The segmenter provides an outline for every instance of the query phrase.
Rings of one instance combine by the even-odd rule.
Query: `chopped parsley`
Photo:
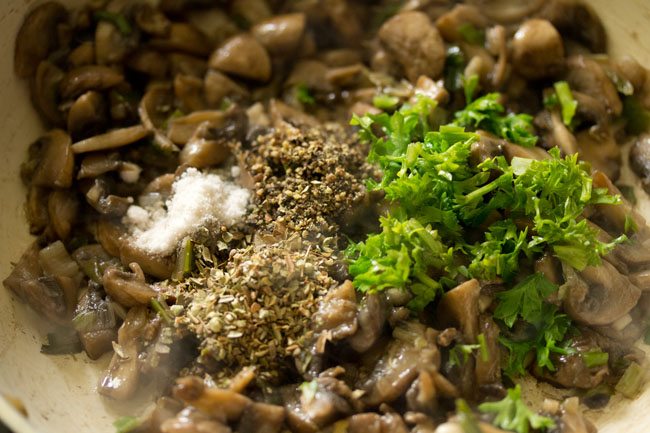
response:
[[[314,97],[311,93],[309,88],[306,85],[303,84],[296,86],[295,91],[296,98],[301,104],[308,105],[314,105],[316,101]]]
[[[563,122],[567,126],[571,126],[574,115],[575,115],[578,104],[574,98],[570,88],[566,81],[560,81],[553,84],[557,96],[557,100],[560,104]]]
[[[485,31],[477,28],[473,24],[469,23],[463,23],[458,27],[458,31],[462,38],[468,43],[474,45],[480,45],[482,46],[485,42]]]
[[[532,430],[543,430],[547,431],[555,428],[556,424],[551,418],[534,413],[523,401],[521,397],[521,386],[516,384],[515,388],[508,389],[506,397],[502,401],[484,403],[478,406],[479,411],[485,413],[494,415],[493,424],[501,428],[518,433],[528,433]]]
[[[128,433],[136,429],[141,424],[138,418],[131,416],[126,416],[119,418],[112,423],[115,428],[117,433]]]

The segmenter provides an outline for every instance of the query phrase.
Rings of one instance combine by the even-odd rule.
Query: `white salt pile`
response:
[[[151,253],[165,255],[172,253],[183,238],[191,234],[207,222],[216,221],[228,227],[244,217],[250,197],[249,191],[214,174],[203,173],[194,168],[190,168],[173,183],[171,196],[163,206],[162,202],[142,204],[143,206],[130,205],[123,222],[131,227],[133,239],[137,246]]]

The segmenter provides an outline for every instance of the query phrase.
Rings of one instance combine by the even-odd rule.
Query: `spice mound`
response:
[[[243,367],[254,367],[257,371],[256,380],[263,385],[277,383],[288,373],[287,368],[292,365],[291,358],[300,356],[303,349],[312,338],[311,319],[317,308],[319,299],[338,283],[328,275],[327,269],[335,263],[330,251],[295,234],[286,239],[271,243],[259,243],[231,252],[231,257],[222,270],[205,255],[200,261],[201,275],[187,279],[176,287],[176,297],[183,310],[176,319],[176,323],[197,336],[201,342],[198,362],[216,381],[225,380]]]

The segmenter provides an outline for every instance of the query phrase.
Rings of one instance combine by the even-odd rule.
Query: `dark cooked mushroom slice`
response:
[[[444,294],[437,309],[440,322],[444,327],[457,327],[461,330],[464,340],[469,343],[475,342],[478,332],[478,317],[479,309],[478,302],[480,291],[480,284],[475,278],[459,285],[455,288]]]
[[[650,134],[645,133],[636,138],[630,150],[629,159],[630,166],[634,172],[641,180],[643,186],[646,192],[650,192]]]
[[[27,197],[25,205],[26,218],[29,225],[29,230],[30,234],[35,235],[41,234],[45,230],[49,223],[48,206],[48,199],[50,191],[44,188],[34,186],[30,186],[27,193]]]
[[[319,307],[314,317],[314,323],[315,329],[319,332],[327,332],[328,337],[334,340],[341,340],[354,334],[357,330],[357,307],[356,292],[354,287],[350,281],[346,281],[334,289],[329,291],[319,304]]]
[[[564,309],[571,318],[577,322],[592,325],[607,325],[612,323],[624,316],[636,305],[642,292],[631,283],[629,279],[621,274],[608,261],[603,261],[599,267],[589,266],[579,273],[565,266],[564,270],[565,278],[563,302]]]
[[[82,139],[95,134],[102,130],[106,124],[108,115],[106,103],[104,97],[99,93],[95,91],[90,91],[81,95],[73,104],[68,112],[67,125],[69,134],[76,139]]]
[[[603,25],[600,19],[592,7],[586,2],[575,0],[547,0],[542,3],[542,8],[535,14],[540,18],[548,19],[563,35],[576,40],[583,44],[590,50],[595,53],[602,53],[606,52],[607,46],[607,36]]]
[[[31,99],[33,104],[45,120],[50,124],[54,126],[62,126],[64,122],[62,113],[59,108],[59,86],[65,76],[63,71],[53,64],[47,61],[41,61],[36,70],[36,74],[30,86]]]
[[[540,19],[530,19],[522,24],[514,35],[512,46],[513,65],[516,71],[528,79],[539,79],[557,76],[562,71],[564,64],[564,48],[561,36],[552,24],[548,21]]]
[[[112,153],[92,153],[84,157],[81,162],[80,168],[77,175],[77,179],[92,178],[98,177],[106,173],[117,170],[121,167],[122,163],[119,159],[119,155],[116,151]]]
[[[177,379],[173,391],[173,396],[211,416],[213,418],[221,422],[234,422],[240,419],[246,408],[250,406],[252,402],[249,398],[232,390],[222,389],[206,385],[203,380],[197,377],[188,376]]]
[[[48,199],[48,212],[51,226],[57,237],[62,240],[67,240],[77,219],[79,208],[79,201],[74,191],[66,190],[55,190],[50,195]]]
[[[109,193],[109,186],[107,182],[101,178],[97,178],[86,193],[86,201],[100,214],[112,217],[120,217],[126,214],[128,208],[133,202],[132,197],[120,197]]]
[[[231,15],[240,17],[249,25],[254,25],[262,21],[270,18],[273,14],[273,12],[267,0],[233,0],[230,9]]]
[[[457,42],[464,41],[461,31],[462,27],[470,25],[479,30],[485,29],[488,25],[488,21],[479,8],[473,5],[461,4],[457,4],[449,11],[443,14],[436,20],[435,24],[441,35],[447,42]]]
[[[136,142],[150,135],[150,131],[146,129],[142,124],[125,128],[117,129],[79,141],[73,144],[71,148],[74,153],[84,153],[119,148]]]
[[[254,402],[245,408],[242,414],[236,430],[239,433],[279,433],[284,425],[285,415],[285,411],[284,407],[265,403]]]
[[[134,5],[133,10],[133,15],[136,25],[144,32],[154,36],[163,37],[167,36],[171,28],[171,23],[163,12],[149,4],[144,3]]]
[[[139,264],[144,272],[152,276],[163,280],[169,278],[173,272],[175,264],[175,259],[171,256],[162,256],[150,253],[135,245],[132,239],[125,239],[120,243],[119,252],[119,256],[125,267],[134,262]]]
[[[89,65],[79,67],[67,72],[60,84],[59,89],[63,99],[75,98],[84,93],[91,90],[102,91],[114,87],[123,82],[124,77],[121,73],[110,67],[97,65]]]
[[[125,400],[134,395],[137,390],[140,379],[139,359],[138,355],[142,345],[143,331],[148,321],[148,311],[146,307],[136,307],[129,310],[118,332],[118,341],[114,346],[115,350],[106,374],[99,383],[98,392],[107,397],[117,400]]]
[[[306,23],[306,17],[304,13],[292,13],[294,14],[278,15],[260,22],[251,28],[252,35],[273,55],[293,55],[301,42],[305,31]]]
[[[94,43],[90,41],[87,41],[82,43],[75,48],[68,54],[67,63],[70,68],[75,68],[92,64],[95,62],[95,54]]]
[[[230,149],[224,140],[218,140],[200,137],[195,137],[187,142],[179,154],[179,162],[190,167],[205,168],[218,165],[224,162],[230,154]]]
[[[211,55],[209,62],[210,67],[217,70],[258,81],[265,82],[270,79],[272,70],[271,61],[268,53],[261,43],[256,40],[253,36],[246,34],[240,34],[228,40]]]
[[[67,133],[58,129],[49,132],[40,138],[43,147],[39,162],[33,175],[32,184],[36,186],[55,188],[67,188],[71,186],[72,182],[74,166],[74,157],[71,145],[71,139]]]
[[[197,77],[178,74],[174,79],[173,83],[174,93],[180,109],[181,111],[189,113],[206,109],[206,103],[203,92],[203,80]]]
[[[203,34],[190,24],[186,23],[175,22],[170,25],[169,33],[163,38],[154,38],[149,41],[149,45],[153,48],[164,51],[169,51],[174,52],[178,51],[189,54],[203,57],[210,53],[210,45]]]
[[[498,339],[499,339],[500,329],[490,315],[486,314],[480,314],[478,322],[478,329],[480,334],[483,334],[485,341],[488,355],[486,359],[481,356],[476,356],[475,376],[476,384],[480,387],[501,383],[501,350]]]
[[[168,120],[172,113],[171,111],[173,106],[174,98],[171,85],[164,83],[156,83],[151,85],[141,100],[137,110],[143,127],[154,135],[154,141],[161,149],[170,150],[178,150],[175,145],[165,134],[162,129]]]
[[[76,307],[74,316],[73,323],[78,332],[81,343],[89,358],[94,360],[99,358],[103,354],[112,350],[112,342],[117,339],[117,331],[116,327],[117,323],[114,310],[109,301],[102,297],[102,291],[95,285],[91,285],[80,294],[78,303]]]
[[[566,75],[566,79],[572,89],[594,97],[601,102],[612,116],[619,116],[622,111],[622,103],[616,88],[600,64],[594,60],[582,55],[568,57],[566,64],[567,70]]]
[[[96,224],[95,235],[96,239],[101,245],[107,253],[114,257],[120,257],[120,249],[126,235],[126,228],[116,220],[105,217],[100,217]]]
[[[432,24],[427,15],[421,12],[404,12],[396,15],[383,24],[378,33],[381,43],[386,49],[401,65],[404,69],[406,77],[412,82],[416,81],[419,76],[425,75],[435,79],[439,77],[442,72],[445,62],[445,52],[444,43],[438,31]]]
[[[141,48],[132,53],[129,57],[127,63],[128,67],[133,70],[149,76],[154,79],[163,79],[167,76],[170,66],[168,57],[158,51],[144,48]]]
[[[226,97],[230,100],[237,101],[247,98],[249,94],[248,90],[232,80],[223,73],[213,70],[209,70],[205,75],[203,86],[203,93],[207,103],[210,108],[221,108]]]
[[[126,272],[120,269],[112,267],[107,268],[103,273],[102,282],[106,293],[122,305],[126,307],[134,307],[140,305],[147,306],[159,293],[150,285],[146,283],[144,274],[139,266],[135,263],[131,263],[130,266],[133,272]]]
[[[353,350],[363,353],[370,349],[380,338],[383,334],[387,319],[388,313],[388,308],[384,297],[378,294],[368,294],[362,300],[358,309],[357,318],[358,328],[356,332],[347,339],[347,342]]]
[[[57,29],[58,25],[66,20],[68,15],[66,9],[59,3],[52,1],[48,1],[35,8],[27,15],[20,28],[16,37],[16,41],[14,55],[14,69],[17,75],[22,78],[27,78],[31,77],[35,74],[38,64],[47,58],[51,52],[57,48],[58,40],[58,36]]]
[[[206,60],[190,55],[179,53],[170,53],[168,56],[170,67],[169,75],[174,76],[181,74],[190,75],[198,77],[203,77],[208,69]]]
[[[393,332],[394,339],[388,345],[382,355],[372,368],[368,375],[363,376],[357,385],[359,389],[365,390],[366,394],[362,397],[362,401],[369,406],[377,406],[383,403],[391,403],[404,394],[421,371],[437,370],[440,365],[440,354],[436,345],[436,331],[417,322],[406,322],[397,326]]]
[[[408,409],[411,411],[423,413],[433,417],[438,407],[438,397],[433,376],[429,371],[421,371],[417,379],[412,384],[406,394],[406,398]]]
[[[138,34],[134,32],[126,34],[111,22],[105,21],[99,21],[96,26],[94,43],[95,53],[95,60],[98,65],[112,65],[121,64],[135,48],[138,44]]]
[[[597,132],[590,130],[585,130],[576,134],[577,149],[580,157],[591,164],[593,168],[602,172],[610,179],[615,181],[619,178],[621,169],[621,149],[609,129],[601,130]]]
[[[207,125],[207,129],[215,129],[224,127],[228,122],[232,120],[235,109],[233,108],[227,111],[213,110],[197,111],[185,116],[175,118],[170,121],[167,136],[172,142],[183,145],[190,141],[196,134],[199,128],[203,128]]]
[[[614,237],[618,236],[629,231],[629,227],[634,227],[639,232],[644,233],[648,230],[645,218],[635,209],[633,205],[626,200],[605,173],[598,171],[592,172],[593,187],[598,188],[605,188],[612,195],[619,195],[621,203],[617,205],[611,205],[603,204],[595,206],[595,214],[589,218]]]

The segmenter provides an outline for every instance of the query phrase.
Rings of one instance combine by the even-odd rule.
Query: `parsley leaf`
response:
[[[475,100],[466,106],[466,108],[455,113],[455,124],[463,127],[482,128],[503,138],[517,144],[527,147],[531,147],[535,145],[538,139],[534,133],[534,129],[532,125],[532,116],[525,114],[515,114],[511,113],[504,115],[505,109],[498,101],[500,97],[500,93],[490,93]]]
[[[515,322],[519,317],[528,322],[534,324],[538,324],[542,322],[542,306],[545,299],[553,293],[555,293],[559,288],[548,280],[540,273],[536,273],[526,278],[510,290],[504,291],[497,294],[497,299],[500,301],[494,313],[494,317],[502,320],[511,329]]]
[[[560,81],[553,84],[561,109],[563,122],[566,126],[570,126],[577,109],[578,102],[575,100],[568,84],[566,81]]]
[[[315,105],[315,98],[311,93],[309,88],[305,84],[300,84],[295,88],[295,92],[296,98],[301,104],[308,105]]]
[[[531,429],[535,430],[539,430],[543,429],[548,430],[555,428],[556,424],[552,419],[535,413],[521,400],[521,388],[519,384],[514,388],[508,389],[506,397],[502,401],[482,403],[478,407],[479,411],[489,414],[494,414],[493,424],[501,428],[519,433],[529,433]]]

